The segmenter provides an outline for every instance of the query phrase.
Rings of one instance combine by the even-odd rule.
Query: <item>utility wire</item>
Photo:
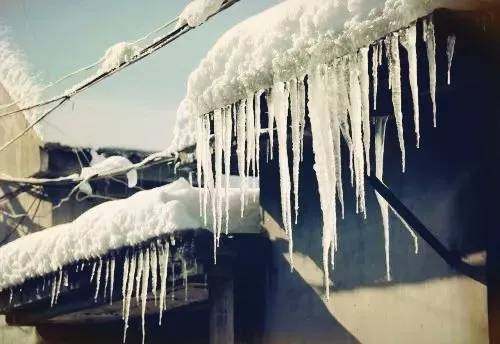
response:
[[[68,93],[61,95],[55,97],[36,104],[17,109],[0,115],[1,118],[21,112],[30,110],[60,101],[65,102],[82,91],[96,84],[119,71],[137,62],[148,56],[167,45],[186,33],[194,29],[196,27],[190,27],[187,23],[170,32],[159,40],[157,40],[144,48],[135,56],[129,61],[122,62],[122,63],[113,69],[104,72],[85,81],[82,85],[78,86]],[[207,20],[225,10],[241,0],[225,0],[217,12],[208,17]]]

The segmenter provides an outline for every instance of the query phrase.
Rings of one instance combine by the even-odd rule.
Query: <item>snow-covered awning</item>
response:
[[[191,186],[185,179],[179,179],[173,183],[150,190],[139,192],[127,199],[105,202],[87,211],[71,223],[59,225],[18,239],[0,248],[0,290],[21,284],[28,279],[45,275],[59,270],[70,264],[83,260],[91,260],[105,255],[112,250],[127,246],[134,246],[153,238],[176,231],[212,227],[210,217],[205,224],[200,216],[199,189]],[[240,218],[240,195],[238,189],[230,189],[231,207],[229,217],[229,230],[233,233],[255,232],[259,227],[258,190],[253,188],[244,218]]]
[[[190,76],[188,83],[187,95],[179,107],[176,127],[172,149],[178,150],[195,142],[193,116],[206,113],[243,99],[261,89],[270,88],[276,81],[285,81],[302,76],[315,65],[332,62],[335,58],[351,53],[378,40],[390,33],[405,27],[439,8],[462,10],[476,9],[494,3],[494,0],[331,0],[287,0],[237,25],[223,35],[212,48]]]

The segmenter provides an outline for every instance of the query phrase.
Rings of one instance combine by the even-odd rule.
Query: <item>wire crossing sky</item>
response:
[[[185,95],[187,78],[216,40],[228,29],[242,20],[275,4],[276,0],[252,0],[239,3],[144,61],[95,86],[50,116],[45,123],[45,137],[47,141],[80,146],[134,148],[148,150],[162,150],[171,142],[177,106]],[[126,0],[115,2],[88,0],[84,2],[70,2],[63,0],[54,0],[48,3],[35,0],[7,1],[0,2],[0,23],[9,26],[9,35],[23,53],[32,67],[32,71],[42,83],[48,83],[67,73],[90,63],[101,57],[108,47],[120,41],[133,41],[177,15],[188,1],[176,1],[152,0],[145,2]],[[44,94],[44,98],[61,92],[88,74],[83,74],[78,78],[72,78]]]

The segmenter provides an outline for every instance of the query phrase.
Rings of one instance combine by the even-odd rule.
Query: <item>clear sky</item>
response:
[[[111,146],[152,150],[166,149],[171,140],[177,106],[184,96],[188,77],[209,49],[224,32],[242,20],[276,4],[277,0],[242,0],[237,4],[153,55],[119,73],[75,98],[73,102],[48,117],[45,126],[45,140],[80,146],[107,147]],[[67,73],[98,60],[109,46],[122,41],[133,41],[175,17],[189,1],[183,0],[0,0],[0,22],[10,28],[10,37],[22,51],[36,76],[43,82],[50,82]],[[77,78],[51,91],[48,95],[61,91],[81,79]]]

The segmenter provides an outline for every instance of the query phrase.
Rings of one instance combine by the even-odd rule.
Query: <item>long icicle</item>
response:
[[[160,293],[159,310],[159,325],[161,325],[163,311],[164,311],[166,307],[167,281],[168,273],[169,251],[169,244],[170,243],[166,242],[163,248],[162,253],[161,279]]]
[[[437,127],[437,119],[436,92],[437,78],[436,55],[436,46],[435,31],[434,27],[433,18],[431,17],[423,20],[423,30],[424,40],[426,43],[428,62],[430,85],[430,92],[433,109],[433,121],[434,127]]]
[[[386,39],[386,44],[389,61],[389,77],[391,82],[392,100],[397,129],[398,137],[401,152],[402,170],[405,173],[405,144],[404,140],[403,117],[401,102],[401,72],[399,46],[399,33],[394,33]]]
[[[145,326],[145,317],[147,301],[148,287],[149,278],[150,272],[150,251],[148,247],[145,248],[144,254],[142,274],[141,300],[141,317],[142,323],[141,321],[142,329],[142,344],[144,344],[146,335]]]
[[[114,287],[115,275],[115,269],[116,263],[114,254],[111,258],[110,265],[110,293],[109,291],[110,299],[110,303],[112,306],[113,300]]]
[[[386,129],[387,117],[378,117],[376,122],[375,145],[375,176],[381,181],[383,182],[384,156],[385,133]],[[376,197],[380,208],[384,233],[385,262],[386,268],[386,280],[391,282],[390,251],[390,243],[389,220],[389,208],[385,199],[376,192]]]
[[[420,137],[419,120],[420,116],[419,101],[418,71],[416,41],[416,27],[417,26],[413,25],[406,29],[403,33],[401,41],[402,44],[408,53],[409,71],[410,86],[411,88],[413,104],[414,119],[414,123],[416,139],[416,147],[419,148],[420,144]]]
[[[130,261],[130,252],[128,249],[125,254],[123,269],[122,284],[122,319],[125,319],[126,297],[127,295],[127,289],[129,273]]]
[[[284,83],[280,82],[274,85],[273,89],[271,105],[276,121],[278,137],[279,161],[280,184],[281,198],[281,209],[284,228],[288,236],[289,242],[289,250],[291,269],[293,270],[294,266],[293,257],[293,239],[291,213],[291,203],[290,199],[291,193],[291,186],[289,166],[287,137],[288,115],[288,91]]]
[[[294,205],[295,215],[295,225],[298,221],[299,203],[299,179],[300,155],[301,146],[300,139],[301,141],[300,133],[301,135],[300,120],[299,99],[297,80],[292,80],[289,82],[290,92],[290,98],[292,137],[293,166],[292,170],[293,182]]]
[[[366,48],[361,48],[358,54],[359,74],[359,78],[361,90],[361,99],[362,121],[363,143],[365,155],[366,174],[370,175],[371,166],[370,161],[370,147],[371,139],[370,116],[370,104],[369,93],[370,89],[369,70],[369,48],[365,47]]]
[[[224,138],[224,163],[225,185],[225,230],[226,236],[229,232],[229,206],[230,208],[229,199],[230,178],[231,170],[231,164],[232,142],[232,128],[233,126],[232,121],[231,110],[228,106],[225,110],[223,118]]]
[[[124,326],[124,330],[123,343],[126,343],[126,338],[127,330],[129,326],[128,323],[130,312],[131,301],[133,292],[134,284],[134,277],[136,272],[136,268],[137,262],[135,252],[131,252],[131,257],[130,261],[129,274],[127,280],[127,292],[126,297],[124,301],[125,303]]]
[[[155,305],[157,304],[157,300],[158,278],[158,255],[157,248],[155,243],[154,242],[151,246],[150,250],[151,276],[151,288],[154,300]]]
[[[246,111],[246,100],[240,101],[239,110],[237,116],[237,157],[240,182],[241,195],[240,199],[241,205],[241,217],[245,216],[244,215],[245,202],[246,182],[245,166],[246,158],[245,160],[246,152]]]
[[[222,169],[223,165],[223,157],[224,139],[223,135],[222,112],[220,109],[214,110],[214,129],[215,151],[215,192],[212,197],[216,198],[216,218],[217,216],[216,224],[213,229],[215,234],[216,240],[216,245],[219,246],[219,242],[222,229],[222,223],[223,211],[222,206],[224,193],[222,191],[223,173]]]

